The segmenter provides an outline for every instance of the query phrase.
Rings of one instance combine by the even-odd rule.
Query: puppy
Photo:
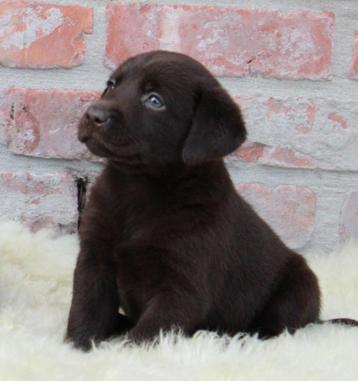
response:
[[[165,51],[156,51],[135,56],[123,63],[111,76],[100,100],[91,105],[80,122],[78,136],[93,154],[106,158],[105,168],[93,187],[82,217],[80,229],[80,250],[74,275],[73,296],[66,336],[77,347],[87,350],[95,342],[128,332],[129,340],[138,343],[155,339],[161,330],[179,329],[188,336],[201,328],[231,334],[242,332],[256,333],[265,338],[280,334],[284,330],[291,332],[319,319],[320,293],[317,279],[302,256],[287,248],[273,231],[236,192],[222,158],[239,147],[245,140],[246,130],[238,107],[219,83],[200,63],[184,55]],[[126,313],[120,314],[119,307]]]

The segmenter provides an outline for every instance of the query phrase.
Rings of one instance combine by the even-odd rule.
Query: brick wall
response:
[[[79,205],[84,194],[86,181],[95,177],[101,166],[76,139],[76,124],[81,113],[102,89],[111,69],[128,56],[145,50],[164,49],[180,51],[191,55],[208,66],[235,98],[242,108],[249,131],[249,141],[227,160],[227,165],[240,193],[251,202],[290,246],[303,252],[312,249],[330,250],[338,243],[351,236],[358,237],[358,4],[355,0],[222,0],[112,1],[100,0],[0,1],[0,218],[24,220],[34,228],[53,226],[69,231],[76,230]]]

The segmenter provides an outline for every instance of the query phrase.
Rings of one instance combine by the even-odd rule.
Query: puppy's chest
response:
[[[155,246],[169,244],[174,240],[187,234],[197,227],[207,223],[211,208],[203,200],[203,193],[193,186],[184,181],[156,181],[143,179],[135,181],[117,181],[108,194],[106,210],[110,213],[115,230],[117,243],[132,241],[141,241]]]
[[[135,186],[123,186],[112,204],[115,208],[112,208],[113,220],[119,237],[124,241],[146,239],[162,229],[166,224],[172,224],[175,216],[175,202],[170,194],[163,192],[155,192],[155,189],[146,187],[142,185]]]

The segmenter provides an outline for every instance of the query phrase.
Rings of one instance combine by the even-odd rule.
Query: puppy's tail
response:
[[[333,324],[337,324],[341,325],[358,327],[358,321],[353,319],[347,318],[334,318],[336,319],[323,320],[319,320],[315,323],[320,324],[327,324],[325,323]]]

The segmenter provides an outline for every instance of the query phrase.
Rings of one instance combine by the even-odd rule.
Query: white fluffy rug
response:
[[[0,381],[83,380],[125,380],[136,381],[157,380],[174,381],[197,380],[208,381],[293,380],[304,381],[311,380],[358,381],[358,328],[327,325],[312,325],[301,330],[293,336],[286,334],[268,341],[260,341],[255,338],[235,338],[230,340],[206,333],[199,333],[192,339],[169,336],[163,338],[158,346],[151,348],[130,347],[118,339],[102,345],[89,353],[82,353],[63,343],[63,338],[70,301],[72,276],[78,244],[75,236],[54,237],[48,230],[32,234],[19,224],[0,224]],[[344,316],[358,319],[358,244],[350,243],[342,252],[324,256],[311,256],[310,262],[319,277],[324,296],[323,317],[328,318]]]

